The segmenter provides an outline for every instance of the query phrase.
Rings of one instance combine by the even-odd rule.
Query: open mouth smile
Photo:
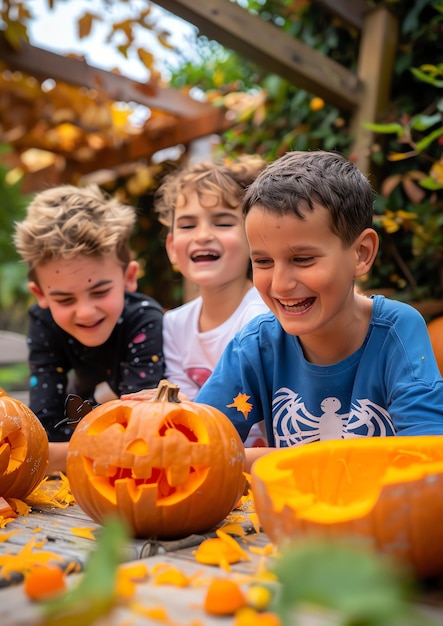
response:
[[[215,261],[220,258],[220,254],[210,250],[200,250],[195,252],[191,255],[191,259],[193,263],[206,262]]]
[[[298,300],[293,302],[285,302],[278,300],[279,304],[281,308],[288,312],[293,313],[299,313],[303,312],[307,310],[312,306],[315,301],[316,297],[310,297],[302,300]]]

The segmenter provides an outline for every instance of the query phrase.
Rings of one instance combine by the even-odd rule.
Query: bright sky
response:
[[[84,56],[89,64],[108,70],[116,68],[129,77],[144,83],[149,78],[149,74],[134,51],[128,60],[115,50],[117,41],[107,45],[105,41],[109,31],[108,24],[125,19],[131,14],[131,7],[147,7],[147,0],[131,0],[131,2],[118,2],[109,15],[103,14],[103,23],[95,23],[92,33],[88,38],[79,41],[76,29],[77,18],[87,12],[98,13],[103,12],[103,3],[99,0],[56,0],[54,10],[48,9],[48,0],[28,0],[27,5],[35,17],[29,27],[30,42],[34,45],[56,52],[73,53]],[[162,29],[169,31],[172,36],[169,41],[180,50],[189,50],[196,29],[188,23],[154,5],[153,13],[158,19]],[[175,66],[178,62],[177,56],[158,44],[156,38],[143,29],[143,40],[139,36],[138,45],[146,49],[154,55],[157,60],[165,62],[164,69],[159,64],[158,69],[167,74],[167,64]]]

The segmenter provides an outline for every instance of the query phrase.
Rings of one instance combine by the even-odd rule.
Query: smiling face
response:
[[[251,252],[254,282],[264,301],[274,313],[287,333],[300,336],[304,339],[311,334],[334,337],[339,329],[348,332],[347,324],[355,313],[354,300],[354,279],[369,270],[377,249],[375,232],[368,228],[349,246],[345,246],[340,238],[331,231],[329,212],[323,207],[316,205],[313,211],[305,210],[303,220],[292,213],[278,214],[254,204],[247,215],[245,225]]]
[[[202,288],[217,288],[238,281],[246,281],[249,264],[249,250],[244,227],[244,221],[240,206],[233,210],[212,199],[212,205],[204,206],[195,190],[186,193],[186,203],[175,208],[172,232],[168,234],[166,247],[171,262],[177,265],[181,273],[189,280],[197,284]]]
[[[125,291],[136,291],[137,281],[138,262],[131,261],[125,271],[114,253],[103,257],[79,256],[72,259],[54,259],[38,267],[36,271],[38,283],[30,283],[29,287],[42,308],[49,308],[56,324],[84,345],[91,347],[102,345],[109,338],[123,310]]]

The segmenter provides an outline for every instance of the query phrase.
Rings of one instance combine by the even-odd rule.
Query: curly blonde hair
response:
[[[209,208],[220,203],[232,209],[241,208],[244,191],[253,181],[261,170],[265,167],[266,163],[259,155],[244,155],[235,160],[226,160],[222,162],[203,162],[185,167],[179,169],[165,177],[155,196],[155,208],[160,222],[169,228],[172,228],[175,208],[186,204],[186,190],[197,191],[201,205]]]
[[[114,253],[125,268],[132,258],[129,243],[131,233],[136,217],[134,208],[120,203],[116,198],[106,197],[95,184],[82,189],[71,185],[62,185],[38,193],[28,207],[26,218],[21,222],[15,223],[14,243],[19,254],[28,265],[30,278],[34,280],[36,267],[56,258],[71,259],[79,255],[94,256],[98,257]]]

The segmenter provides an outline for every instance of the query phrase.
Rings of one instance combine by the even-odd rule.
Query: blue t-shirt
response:
[[[197,396],[195,401],[214,406],[230,417],[244,441],[253,423],[264,420],[270,447],[290,447],[320,440],[370,436],[413,435],[443,435],[443,384],[423,317],[410,305],[373,295],[372,316],[367,334],[362,346],[354,353],[336,364],[325,366],[316,365],[306,360],[297,337],[287,334],[272,313],[261,315],[247,324],[228,345],[214,371]]]

